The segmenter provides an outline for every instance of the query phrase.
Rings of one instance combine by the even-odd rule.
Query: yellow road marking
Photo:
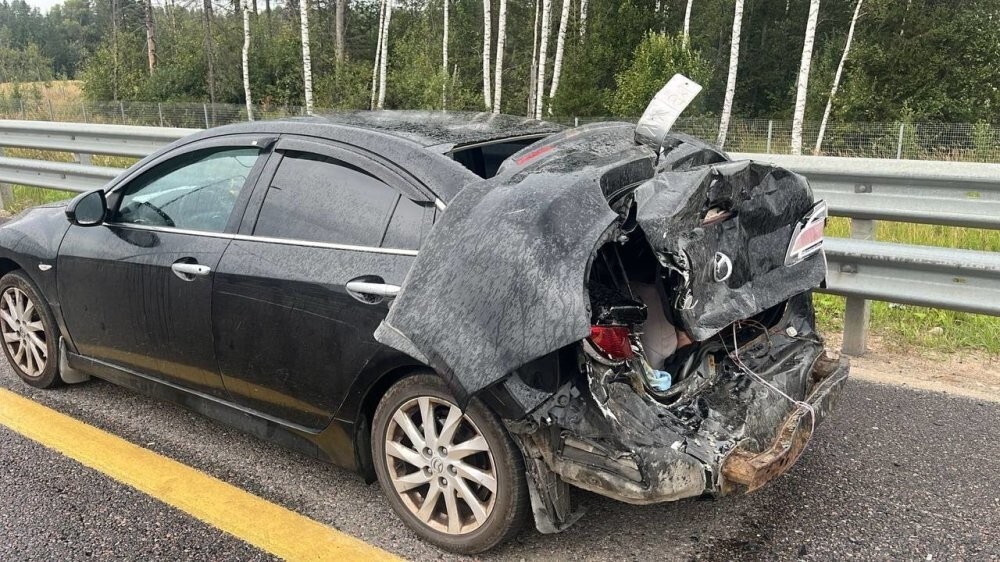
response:
[[[334,529],[242,490],[197,470],[91,426],[4,389],[0,389],[0,423],[14,431],[129,486],[134,488],[265,551],[287,560],[396,560],[393,555]]]

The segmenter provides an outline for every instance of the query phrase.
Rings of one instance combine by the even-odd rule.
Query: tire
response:
[[[37,388],[46,389],[61,385],[58,364],[58,328],[49,306],[32,280],[19,269],[0,277],[0,332],[4,352],[14,372],[26,383]]]
[[[495,414],[478,400],[473,399],[463,415],[442,380],[434,374],[420,374],[403,379],[388,390],[376,409],[372,430],[373,463],[382,489],[398,516],[423,539],[447,551],[462,554],[481,553],[515,536],[522,528],[530,512],[523,459],[520,452]],[[434,433],[429,440],[423,429],[423,411],[432,410],[435,421]],[[434,440],[436,448],[415,446],[415,438],[428,445]],[[425,499],[434,493],[433,504],[428,507]],[[466,501],[466,493],[475,498],[473,502]],[[460,450],[454,443],[465,446]]]

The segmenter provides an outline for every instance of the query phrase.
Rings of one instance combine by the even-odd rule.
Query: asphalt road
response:
[[[544,536],[531,529],[486,559],[627,559],[648,560],[855,559],[932,560],[951,559],[1000,560],[1000,404],[851,380],[833,418],[819,428],[807,452],[789,474],[753,495],[713,500],[695,500],[645,507],[630,506],[581,492],[574,497],[589,509],[583,520],[562,535]],[[52,391],[37,391],[19,383],[4,362],[0,372],[2,386],[385,549],[411,559],[454,559],[421,542],[397,521],[376,486],[368,486],[349,473],[284,450],[174,406],[151,400],[99,381]],[[0,427],[0,560],[154,559],[239,560],[268,559],[268,554]]]

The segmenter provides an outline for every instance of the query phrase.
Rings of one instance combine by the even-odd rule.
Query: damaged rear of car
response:
[[[499,417],[523,456],[526,485],[537,528],[544,533],[562,531],[581,515],[570,502],[569,485],[630,503],[643,504],[754,490],[787,470],[798,458],[817,426],[831,410],[849,371],[846,360],[829,356],[815,327],[810,291],[823,283],[826,267],[822,244],[826,205],[816,201],[804,177],[753,161],[731,162],[723,152],[680,134],[637,135],[635,125],[605,122],[565,131],[523,149],[505,162],[495,177],[466,187],[451,202],[424,245],[376,338],[430,366],[443,380],[460,409],[483,403]],[[418,490],[412,493],[413,508],[438,499]]]

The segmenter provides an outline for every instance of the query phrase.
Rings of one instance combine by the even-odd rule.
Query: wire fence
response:
[[[833,123],[828,125],[819,154],[832,156],[987,162],[1000,162],[1000,127],[986,123]],[[175,127],[206,128],[247,120],[247,110],[243,105],[175,102],[54,102],[50,100],[0,99],[0,118]],[[736,119],[731,122],[725,146],[728,151],[785,154],[790,152],[792,122],[787,120],[751,119]],[[673,129],[714,143],[718,135],[719,121],[717,117],[680,118]],[[306,115],[305,108],[299,106],[255,106],[253,115],[258,119],[273,119]],[[813,154],[819,130],[819,122],[805,122],[803,129],[803,152]],[[557,117],[550,120],[569,125],[617,119],[605,116],[589,117]],[[316,109],[315,114],[334,113],[335,110]]]

